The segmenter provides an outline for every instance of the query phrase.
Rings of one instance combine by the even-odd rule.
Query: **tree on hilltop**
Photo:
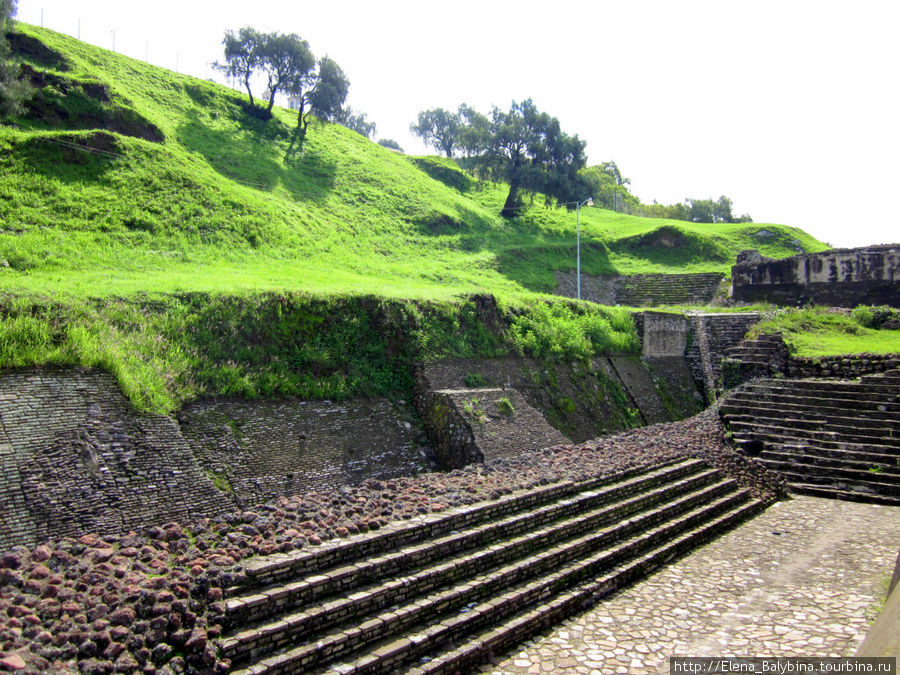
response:
[[[236,32],[228,30],[223,41],[225,57],[224,63],[216,63],[215,67],[229,76],[241,79],[247,91],[251,112],[265,118],[270,118],[278,91],[290,96],[292,105],[298,110],[297,131],[302,140],[305,135],[312,115],[327,121],[340,121],[345,114],[343,107],[349,88],[349,81],[340,66],[327,55],[317,61],[307,42],[295,34],[261,33],[250,27],[245,27]],[[256,74],[266,75],[267,85],[264,96],[267,100],[265,109],[257,108],[252,92],[251,81]]]
[[[266,110],[267,114],[271,114],[276,94],[280,90],[288,90],[296,83],[311,77],[310,73],[316,64],[316,60],[307,42],[295,34],[270,33],[263,35],[257,50],[260,67],[268,79],[269,102]]]
[[[467,109],[468,124],[462,142],[473,153],[476,167],[492,178],[505,180],[511,186],[500,215],[513,218],[519,208],[519,190],[543,193],[562,202],[578,199],[583,184],[577,173],[585,164],[585,142],[562,132],[557,119],[539,111],[531,99],[520,102],[513,102],[508,112],[494,107],[489,118]]]
[[[293,102],[297,103],[298,117],[297,130],[301,136],[305,136],[311,114],[324,121],[336,121],[341,115],[349,88],[349,81],[341,68],[333,59],[327,56],[320,58],[317,68],[297,77],[290,82],[286,90],[292,97]]]
[[[627,189],[631,181],[622,175],[615,162],[611,161],[582,169],[579,173],[595,203],[604,208],[629,211],[640,207],[640,201]]]
[[[370,139],[376,133],[377,129],[376,123],[368,121],[366,113],[353,110],[350,106],[342,109],[338,115],[334,117],[333,121],[362,135]]]
[[[260,64],[259,47],[264,36],[251,27],[243,27],[236,33],[230,30],[226,32],[223,42],[225,63],[216,62],[213,67],[222,72],[228,77],[239,79],[246,88],[251,109],[255,104],[250,81]]]
[[[465,123],[460,113],[453,113],[441,108],[436,108],[422,111],[418,115],[417,123],[410,125],[410,131],[440,152],[444,153],[448,157],[452,157]]]

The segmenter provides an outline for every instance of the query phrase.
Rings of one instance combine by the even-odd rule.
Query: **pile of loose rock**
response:
[[[577,445],[559,446],[446,473],[431,473],[289,496],[214,520],[201,519],[185,524],[171,523],[117,536],[87,535],[47,542],[31,550],[20,547],[0,555],[0,670],[33,672],[132,673],[226,672],[230,664],[218,656],[215,641],[222,631],[223,589],[243,582],[242,562],[250,557],[320,545],[323,541],[378,529],[394,521],[499,497],[514,491],[565,480],[577,481],[691,455],[707,459],[748,485],[761,497],[774,497],[780,488],[777,478],[729,450],[715,410],[681,422],[647,427]]]

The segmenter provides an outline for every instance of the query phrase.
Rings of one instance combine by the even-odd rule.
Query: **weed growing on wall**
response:
[[[519,352],[545,359],[587,358],[607,345],[637,345],[637,339],[627,314],[579,306],[561,299],[562,310],[545,301],[500,306],[489,296],[430,302],[362,296],[322,296],[285,292],[232,295],[194,293],[97,299],[64,296],[51,300],[43,296],[0,295],[0,362],[3,366],[54,365],[98,367],[114,374],[127,397],[141,410],[168,412],[201,395],[228,395],[246,397],[296,396],[311,399],[342,399],[355,396],[408,396],[412,388],[412,365],[418,360],[451,357],[485,358]]]

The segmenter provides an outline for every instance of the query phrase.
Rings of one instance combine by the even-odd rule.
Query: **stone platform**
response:
[[[480,671],[493,674],[570,672],[597,675],[611,673],[669,673],[669,656],[852,656],[861,643],[884,597],[900,544],[900,507],[861,504],[804,496],[772,505],[767,511],[679,561],[601,603],[589,611],[483,667]]]

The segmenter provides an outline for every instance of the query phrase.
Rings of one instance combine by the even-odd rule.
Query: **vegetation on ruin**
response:
[[[0,362],[5,367],[39,364],[98,365],[115,373],[128,395],[141,409],[163,411],[204,393],[333,397],[406,391],[409,365],[416,358],[524,353],[544,359],[580,359],[600,352],[635,353],[638,344],[627,312],[545,296],[557,286],[554,272],[575,269],[575,216],[539,195],[526,196],[523,209],[510,220],[499,217],[509,186],[475,179],[450,158],[403,156],[340,125],[319,122],[300,149],[294,139],[298,113],[275,107],[271,121],[247,113],[244,93],[151,66],[44,29],[18,23],[10,44],[33,89],[25,111],[0,127]],[[738,250],[754,247],[772,258],[826,247],[795,227],[738,223],[707,224],[634,217],[598,208],[583,208],[580,214],[584,274],[729,271]],[[485,310],[483,297],[496,297],[498,306]]]
[[[900,311],[885,307],[874,307],[860,306],[851,311],[837,308],[815,307],[796,309],[789,308],[770,310],[764,320],[751,329],[748,337],[755,337],[761,334],[780,332],[795,356],[821,356],[862,353],[897,353],[900,348]],[[888,322],[893,317],[893,323]]]

